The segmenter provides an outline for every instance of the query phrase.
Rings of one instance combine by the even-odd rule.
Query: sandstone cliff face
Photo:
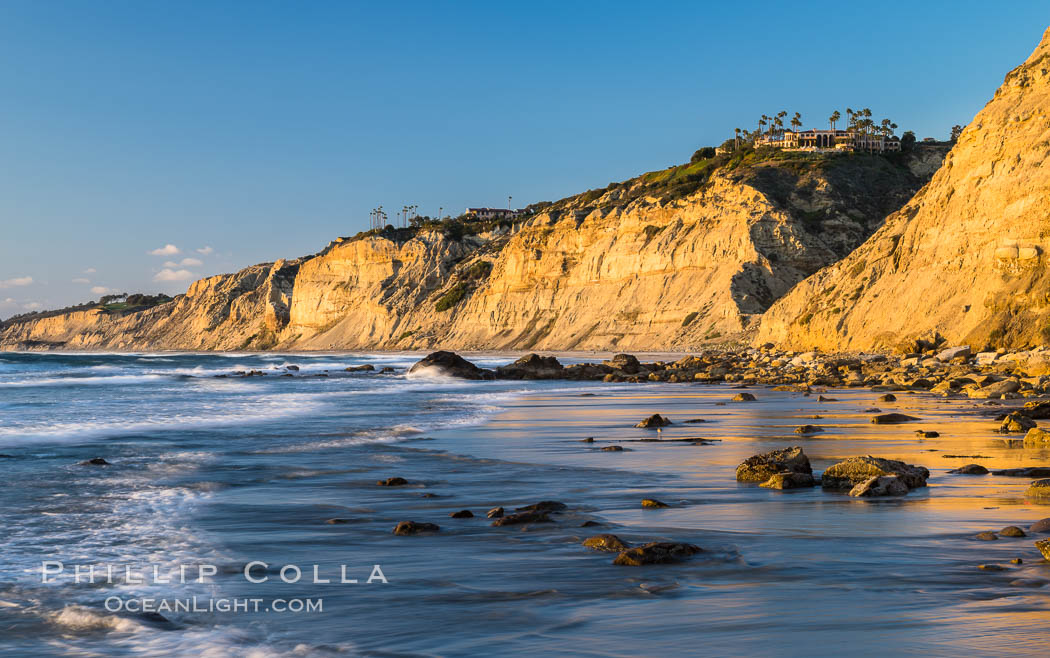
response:
[[[927,169],[944,155],[928,148],[906,163],[893,164],[878,156],[839,157],[815,164],[773,161],[736,169],[719,170],[697,190],[682,196],[641,197],[630,182],[571,199],[515,228],[459,238],[439,231],[401,232],[337,240],[313,257],[261,265],[199,281],[172,302],[140,313],[112,314],[97,310],[8,325],[0,331],[0,345],[8,349],[426,349],[685,349],[740,332],[800,280],[852,251],[921,186]]]
[[[1050,342],[1050,291],[1045,250],[1050,246],[1050,168],[1044,164],[1050,149],[1050,30],[1028,60],[1007,75],[1002,86],[963,132],[941,168],[924,189],[849,257],[809,278],[771,308],[762,322],[757,339],[795,348],[866,349],[893,347],[920,336],[939,334],[950,343],[1013,347]]]

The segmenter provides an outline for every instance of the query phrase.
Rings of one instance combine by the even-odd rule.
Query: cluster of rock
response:
[[[875,457],[868,455],[848,458],[827,468],[818,480],[823,489],[831,491],[848,491],[849,495],[857,497],[892,496],[903,496],[913,489],[925,486],[930,473],[925,467],[909,465],[901,461]],[[818,479],[814,477],[810,462],[801,447],[795,446],[752,456],[739,465],[736,472],[736,479],[741,482],[759,483],[762,487],[776,489],[790,489],[816,486]]]
[[[471,379],[555,379],[615,382],[691,382],[706,383],[729,382],[786,386],[802,390],[812,387],[864,387],[887,391],[917,390],[938,393],[948,397],[968,397],[982,399],[1015,399],[1050,393],[1050,359],[1033,361],[1029,354],[992,352],[973,354],[968,346],[942,349],[920,342],[912,346],[915,351],[895,355],[877,354],[828,354],[817,352],[802,353],[778,350],[770,343],[758,348],[714,348],[672,362],[660,361],[643,363],[631,354],[620,354],[598,363],[586,363],[563,366],[556,358],[529,354],[510,364],[493,369],[481,369],[455,353],[444,351],[432,353],[412,367],[410,373],[433,367],[449,376]],[[750,394],[740,394],[742,402],[754,399]]]

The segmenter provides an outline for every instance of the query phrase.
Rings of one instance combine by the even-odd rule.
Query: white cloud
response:
[[[12,298],[9,297],[5,299],[4,298],[3,303],[8,304],[12,304],[16,303],[16,299]]]
[[[182,253],[175,245],[169,243],[162,247],[148,252],[150,255],[161,256],[172,256]]]
[[[197,258],[189,257],[183,259],[180,263],[181,266],[186,267],[202,266],[203,262]]]
[[[80,277],[72,279],[72,283],[83,284],[89,284],[90,280],[86,278]]]
[[[210,246],[206,246],[201,248],[196,249],[197,252],[203,255],[209,255],[213,253],[214,249]]]
[[[168,268],[178,268],[179,264],[177,262],[173,261],[166,261],[163,265],[163,267]]]
[[[32,303],[27,303],[22,306],[26,310],[32,311],[39,310],[43,308],[43,304],[36,302],[30,302]]]
[[[193,273],[185,269],[175,270],[171,268],[164,268],[154,276],[154,281],[184,281],[192,279],[195,275]]]
[[[97,270],[93,267],[91,267],[84,270],[85,275],[86,274],[91,274],[96,273]]]
[[[0,280],[0,288],[21,287],[31,285],[34,281],[31,276],[23,276],[4,280]]]
[[[108,294],[112,292],[112,289],[102,286],[95,286],[91,288],[91,292],[95,294],[102,295]]]

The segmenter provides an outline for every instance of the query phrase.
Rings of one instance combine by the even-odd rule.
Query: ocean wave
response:
[[[124,385],[142,383],[170,378],[170,375],[152,374],[139,374],[135,375],[87,376],[52,377],[46,377],[8,381],[0,381],[0,387],[22,388],[33,387],[55,387],[93,385]]]
[[[279,395],[254,397],[208,413],[176,413],[166,416],[148,417],[135,420],[117,419],[64,421],[0,427],[0,446],[15,447],[53,441],[81,441],[92,438],[99,438],[149,432],[158,432],[175,430],[184,431],[206,428],[253,424],[314,411],[321,401],[310,395],[283,394]]]

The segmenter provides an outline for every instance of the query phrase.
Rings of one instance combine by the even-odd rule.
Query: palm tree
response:
[[[734,149],[737,150],[739,149],[739,146],[741,130],[739,127],[735,129],[735,134]]]
[[[836,109],[829,118],[830,127],[833,132],[835,129],[835,124],[841,119],[841,114]]]
[[[802,118],[800,112],[795,112],[790,122],[793,130],[797,131],[802,125]]]
[[[766,115],[762,114],[760,119],[758,123],[759,129],[758,131],[760,135],[764,132],[763,128],[767,125],[767,121],[771,118]]]

